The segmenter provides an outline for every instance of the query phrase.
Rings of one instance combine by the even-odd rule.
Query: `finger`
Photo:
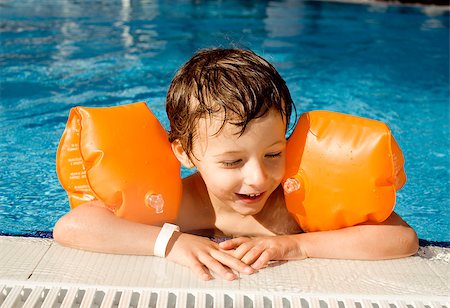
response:
[[[258,270],[263,268],[267,266],[270,261],[274,259],[273,258],[272,250],[268,249],[262,252],[259,257],[252,265],[253,268]]]
[[[249,241],[245,243],[243,243],[233,251],[233,256],[238,259],[240,260],[252,249],[257,245],[254,241]]]
[[[243,274],[253,274],[255,271],[252,267],[231,255],[225,252],[219,251],[214,251],[212,252],[211,253],[212,257],[214,258],[221,263],[231,269]]]
[[[261,255],[264,251],[264,247],[260,246],[255,246],[248,251],[240,258],[242,262],[249,265],[253,264]]]
[[[211,280],[213,278],[210,272],[203,264],[199,263],[196,263],[191,266],[191,270],[201,279],[205,281]]]
[[[199,261],[203,263],[209,270],[217,274],[221,277],[227,280],[233,280],[237,278],[236,274],[233,273],[231,269],[225,266],[220,262],[211,256],[206,255],[204,256],[199,258]]]
[[[220,248],[225,249],[227,250],[236,248],[237,247],[246,242],[250,241],[252,239],[245,237],[240,237],[238,238],[231,239],[220,243],[219,246]]]

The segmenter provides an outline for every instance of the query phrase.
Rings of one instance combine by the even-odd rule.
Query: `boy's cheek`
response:
[[[220,169],[216,169],[214,170],[208,170],[208,172],[200,172],[204,180],[206,185],[214,185],[215,187],[219,187],[226,188],[227,186],[231,186],[236,182],[239,177],[239,175],[234,172],[230,172],[230,170],[227,170],[227,172],[222,172],[224,171]]]
[[[284,176],[286,168],[285,163],[286,165],[286,161],[284,157],[274,166],[272,173],[272,176],[277,180],[280,182]]]

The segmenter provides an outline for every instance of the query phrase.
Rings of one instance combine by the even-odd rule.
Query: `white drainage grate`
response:
[[[5,308],[66,307],[100,308],[119,307],[155,307],[159,308],[174,307],[203,307],[264,308],[268,307],[281,308],[363,308],[367,307],[374,308],[450,308],[450,299],[443,297],[389,297],[383,298],[377,295],[375,299],[369,296],[356,298],[350,295],[342,296],[287,294],[277,293],[271,294],[267,293],[233,292],[219,292],[215,291],[207,292],[203,290],[196,291],[180,290],[164,290],[142,289],[136,290],[124,288],[99,288],[91,286],[83,287],[72,286],[64,287],[27,286],[21,285],[12,286],[0,285],[0,307]]]

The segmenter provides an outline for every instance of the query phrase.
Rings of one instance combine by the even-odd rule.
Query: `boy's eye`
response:
[[[276,158],[281,156],[282,152],[276,152],[278,153],[274,153],[266,154],[266,157],[271,158]]]
[[[240,158],[239,160],[229,161],[225,161],[221,162],[222,165],[226,167],[233,167],[238,165],[242,160]]]

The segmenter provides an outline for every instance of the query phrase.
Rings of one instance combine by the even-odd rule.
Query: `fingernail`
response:
[[[202,279],[206,281],[211,279],[211,276],[205,273],[205,274],[202,275]]]
[[[252,264],[252,268],[256,271],[267,267],[269,265],[265,264],[265,265],[258,264],[254,263],[256,264]]]
[[[226,279],[229,280],[234,280],[236,277],[237,276],[231,273],[227,273],[229,274],[226,274]]]
[[[245,268],[244,271],[246,274],[251,274],[255,272],[255,269],[249,266]]]

